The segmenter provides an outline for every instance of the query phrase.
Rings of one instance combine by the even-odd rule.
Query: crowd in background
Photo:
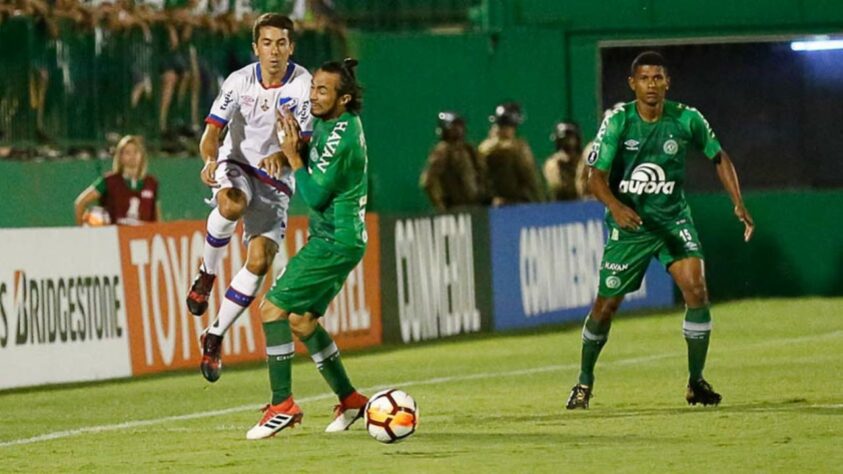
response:
[[[556,151],[543,162],[541,178],[530,145],[518,135],[518,127],[524,122],[524,115],[518,102],[509,101],[498,105],[489,119],[491,124],[488,135],[476,148],[466,140],[466,122],[458,113],[448,111],[439,113],[436,130],[439,140],[431,152],[419,183],[436,209],[442,211],[465,206],[498,206],[530,202],[574,200],[587,197],[589,193],[586,186],[587,172],[585,156],[590,145],[583,147],[581,131],[576,123],[565,121],[556,124],[550,137],[554,144]]]
[[[251,26],[257,14],[264,11],[276,11],[290,15],[303,31],[327,31],[344,46],[344,30],[332,11],[328,0],[0,0],[0,42],[19,41],[20,53],[10,50],[3,52],[4,70],[28,69],[18,81],[14,77],[0,78],[0,157],[29,152],[43,158],[67,152],[108,154],[102,142],[109,141],[112,148],[124,133],[144,134],[152,147],[162,152],[194,152],[206,110],[218,92],[220,83],[228,73],[253,61],[251,53]],[[39,145],[15,150],[9,143],[28,143]]]

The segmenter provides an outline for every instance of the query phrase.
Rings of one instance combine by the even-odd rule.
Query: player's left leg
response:
[[[251,304],[260,288],[278,250],[278,245],[275,241],[264,236],[250,238],[247,250],[247,262],[233,278],[226,292],[217,314],[217,318],[204,335],[202,340],[203,356],[200,368],[202,374],[208,381],[213,382],[219,379],[222,365],[221,360],[221,347],[222,339],[228,329]]]
[[[292,395],[291,370],[295,350],[289,320],[289,312],[278,307],[270,301],[265,300],[261,305],[261,316],[266,345],[267,363],[272,397],[270,403],[263,408],[263,415],[256,425],[247,432],[247,438],[251,440],[269,438],[286,428],[291,428],[300,423],[303,417],[303,413],[294,400]]]
[[[720,402],[721,398],[703,378],[703,372],[707,356],[712,325],[707,289],[704,271],[704,261],[700,257],[692,256],[677,260],[671,263],[668,270],[682,293],[686,306],[686,310],[683,325],[683,333],[687,344],[688,352],[689,382],[686,398],[689,403],[716,404]]]
[[[578,382],[572,389],[566,403],[566,409],[587,409],[592,395],[594,380],[594,369],[599,356],[608,339],[612,321],[622,302],[625,294],[635,291],[640,287],[652,256],[661,246],[659,239],[649,236],[632,236],[612,226],[609,232],[610,238],[605,247],[600,266],[597,296],[583,324],[582,336],[581,366]]]
[[[356,391],[352,384],[343,365],[339,349],[331,336],[318,321],[318,317],[314,313],[308,312],[303,315],[291,314],[289,319],[292,331],[306,346],[320,373],[341,402],[334,408],[334,420],[326,427],[326,432],[337,432],[346,430],[358,419],[362,417],[364,408],[368,400],[365,396]]]

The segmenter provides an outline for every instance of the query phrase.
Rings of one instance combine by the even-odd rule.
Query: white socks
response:
[[[252,273],[244,267],[233,278],[224,298],[217,315],[217,320],[209,327],[209,332],[222,337],[228,329],[252,302],[263,281],[263,276],[259,276]]]
[[[221,215],[218,208],[214,208],[209,215],[207,222],[207,226],[206,241],[204,247],[204,269],[206,273],[216,274],[224,254],[225,248],[229,243],[236,226],[236,221],[232,221],[226,218]]]

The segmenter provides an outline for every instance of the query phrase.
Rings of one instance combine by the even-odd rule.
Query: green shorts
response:
[[[266,299],[281,309],[297,314],[313,313],[317,317],[323,315],[332,300],[340,291],[348,275],[362,259],[365,249],[338,248],[322,240],[312,239],[293,256],[266,295]]]
[[[598,295],[602,297],[612,297],[626,294],[639,289],[652,257],[656,257],[666,268],[675,261],[691,257],[703,258],[702,249],[695,226],[690,218],[681,218],[672,226],[658,232],[635,233],[623,231],[612,224],[608,224],[609,230],[608,242],[605,247],[600,267],[600,278]]]

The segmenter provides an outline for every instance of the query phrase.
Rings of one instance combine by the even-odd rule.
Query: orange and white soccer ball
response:
[[[418,423],[419,415],[418,407],[415,401],[410,395],[403,391],[395,389],[387,389],[373,395],[365,407],[364,418],[366,427],[370,435],[377,440],[384,443],[393,443],[401,441],[412,435],[415,431]]]
[[[83,225],[90,227],[98,227],[108,225],[111,223],[109,214],[103,207],[97,206],[93,206],[86,210],[83,216]]]

